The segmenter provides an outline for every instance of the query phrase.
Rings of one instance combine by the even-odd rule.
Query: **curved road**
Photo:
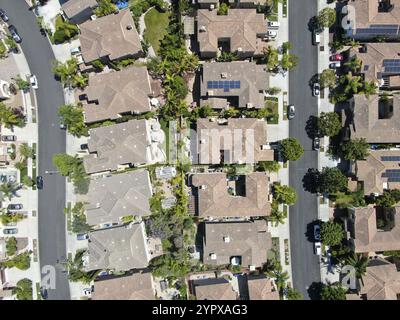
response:
[[[304,176],[309,168],[318,168],[317,152],[312,150],[312,141],[308,136],[305,129],[307,120],[312,116],[317,116],[318,112],[317,98],[313,97],[309,84],[310,79],[318,72],[317,63],[318,47],[312,45],[312,37],[307,25],[310,19],[317,14],[317,0],[289,0],[289,39],[293,48],[290,52],[299,56],[299,65],[289,75],[289,103],[296,105],[296,117],[290,121],[289,132],[290,136],[299,140],[305,151],[301,159],[290,163],[289,170],[289,183],[296,191],[298,195],[298,202],[290,208],[290,236],[293,286],[302,293],[305,299],[315,298],[308,291],[310,285],[321,282],[320,270],[318,258],[313,252],[313,243],[308,240],[306,235],[308,225],[318,218],[318,197],[304,190],[302,181]]]
[[[66,255],[66,238],[64,209],[65,205],[65,178],[58,175],[44,175],[45,170],[55,170],[52,161],[53,154],[66,152],[66,139],[65,132],[59,128],[57,111],[58,107],[64,103],[63,87],[54,78],[51,68],[51,63],[55,59],[47,38],[41,35],[34,14],[28,10],[28,6],[24,0],[0,0],[0,7],[4,9],[10,18],[9,24],[15,25],[22,39],[21,46],[29,65],[31,72],[37,76],[39,88],[36,92],[38,104],[39,135],[38,156],[39,163],[38,174],[43,176],[44,182],[44,189],[39,191],[39,203],[38,207],[39,227],[39,253],[41,267],[48,265],[54,266],[56,271],[56,288],[48,290],[48,299],[70,300],[69,286],[67,276],[57,264],[57,260],[62,260]]]

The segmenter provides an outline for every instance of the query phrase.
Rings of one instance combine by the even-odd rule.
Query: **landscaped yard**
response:
[[[149,42],[152,46],[157,55],[160,45],[160,40],[162,40],[166,33],[166,29],[168,25],[169,19],[169,12],[159,12],[157,9],[153,8],[145,15],[145,21],[146,29],[144,35],[145,40]]]
[[[278,124],[279,119],[278,104],[278,98],[272,97],[268,97],[270,98],[266,98],[265,103],[265,107],[266,107],[268,111],[267,120],[268,124]]]

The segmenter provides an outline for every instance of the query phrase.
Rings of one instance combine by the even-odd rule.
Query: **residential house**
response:
[[[269,179],[268,175],[264,172],[253,172],[253,173],[229,179],[226,173],[200,173],[191,175],[191,182],[194,189],[193,194],[195,198],[195,206],[198,217],[216,219],[230,217],[245,217],[268,216],[271,212],[271,201]]]
[[[380,258],[378,258],[370,261],[365,273],[359,281],[358,279],[358,294],[347,294],[346,296],[347,300],[400,300],[400,272],[397,270],[396,265]]]
[[[142,120],[131,120],[126,122],[113,125],[100,127],[89,130],[90,139],[89,137],[88,147],[90,154],[84,157],[84,165],[86,172],[90,174],[107,171],[112,171],[125,168],[130,165],[138,166],[140,165],[151,164],[165,160],[165,153],[160,149],[160,145],[165,137],[163,132],[160,128],[159,123],[155,120]]]
[[[204,224],[203,247],[203,263],[211,265],[237,265],[253,270],[263,265],[267,260],[267,252],[271,247],[272,243],[271,236],[267,229],[267,224],[265,220],[254,220],[256,221],[228,222],[207,222]]]
[[[252,62],[244,61],[236,61],[232,62],[227,62],[205,63],[202,68],[201,83],[201,105],[208,105],[214,109],[225,109],[230,106],[239,108],[258,109],[265,107],[265,100],[264,93],[269,86],[269,75],[266,71],[264,65],[258,65]]]
[[[128,224],[130,225],[99,230],[89,233],[88,251],[84,259],[84,266],[86,271],[108,269],[112,269],[118,271],[127,271],[133,269],[142,269],[147,267],[149,260],[145,235],[144,223]]]
[[[356,161],[354,168],[354,173],[357,178],[357,180],[362,182],[365,196],[366,195],[376,194],[374,195],[382,194],[385,189],[400,189],[400,150],[371,150],[369,156],[364,160]]]
[[[139,36],[134,23],[132,15],[129,9],[124,9],[115,14],[105,16],[91,20],[85,22],[79,26],[81,33],[79,38],[81,45],[81,52],[85,64],[89,64],[98,59],[104,61],[125,59],[126,58],[136,58],[142,56],[143,52]]]
[[[238,295],[236,291],[234,291],[233,287],[229,281],[223,278],[218,278],[216,279],[204,279],[194,280],[192,284],[193,284],[193,293],[197,300],[238,300]]]
[[[61,8],[66,18],[73,23],[78,24],[82,23],[90,18],[93,14],[94,9],[98,6],[98,2],[95,0],[69,0],[61,5]]]
[[[345,222],[347,233],[347,237],[352,248],[355,252],[359,253],[376,252],[396,250],[400,250],[400,205],[393,208],[376,208],[368,206],[370,207],[350,208],[348,210],[348,216]]]
[[[267,35],[267,24],[263,14],[257,13],[255,9],[229,9],[227,15],[218,15],[217,10],[199,9],[197,12],[197,39],[201,58],[216,58],[220,52],[231,52],[236,54],[240,59],[249,58],[255,56],[261,56],[268,45],[264,39]]]
[[[149,200],[152,195],[152,189],[149,174],[147,170],[135,170],[137,171],[128,172],[115,175],[109,175],[104,177],[91,180],[88,193],[85,197],[85,212],[88,224],[93,226],[108,224],[120,224],[124,217],[132,216],[137,218],[147,216],[151,214]]]
[[[355,1],[349,1],[347,5],[342,11],[346,17],[341,21],[346,24],[343,26],[346,31],[346,35],[357,40],[372,40],[378,37],[391,38],[395,38],[399,36],[400,15],[400,0],[359,0]]]
[[[136,273],[126,276],[109,278],[107,279],[94,282],[94,289],[91,298],[93,300],[155,300],[155,294],[153,286],[153,279],[151,273],[147,272],[145,273]]]
[[[352,59],[358,58],[361,62],[361,68],[360,72],[365,80],[366,81],[375,83],[377,87],[388,89],[400,89],[400,43],[390,42],[392,43],[364,43],[360,47],[349,49],[349,58]]]
[[[108,120],[114,120],[119,118],[124,115],[135,114],[135,115],[151,111],[150,99],[152,92],[149,77],[146,66],[140,67],[133,66],[117,72],[113,72],[98,74],[94,73],[89,75],[88,85],[85,89],[76,91],[76,100],[81,103],[84,111],[84,115],[85,123],[91,123]]]
[[[262,161],[269,161],[274,160],[274,152],[267,143],[267,129],[265,121],[253,118],[233,118],[225,119],[206,118],[197,120],[197,140],[194,149],[197,154],[193,155],[193,162],[201,164],[253,164]]]
[[[400,97],[396,95],[390,96],[388,97],[376,95],[368,96],[359,94],[354,96],[353,100],[350,104],[350,134],[352,139],[357,138],[365,138],[368,143],[381,143],[392,144],[400,142]]]
[[[0,240],[0,262],[6,260],[7,256],[6,251],[6,239],[3,237],[1,237]]]
[[[248,292],[249,300],[280,300],[280,296],[276,286],[273,280],[268,278],[264,276],[247,276]]]
[[[228,1],[230,8],[235,7],[240,8],[255,8],[258,6],[264,6],[267,4],[267,0],[228,0]],[[200,8],[213,8],[210,6],[214,6],[216,9],[219,5],[219,1],[217,0],[197,0],[197,2]]]

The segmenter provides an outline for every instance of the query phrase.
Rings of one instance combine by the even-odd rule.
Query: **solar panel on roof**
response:
[[[240,89],[240,81],[230,80],[221,80],[217,81],[207,81],[207,88],[210,89],[224,89],[224,92],[229,92],[231,88],[232,89]]]
[[[381,161],[400,161],[400,156],[381,156]]]
[[[398,25],[392,24],[394,25],[386,24],[387,25],[379,24],[371,24],[370,27],[373,28],[382,28],[393,29],[397,29],[398,27]]]
[[[360,28],[356,29],[356,33],[358,34],[375,35],[394,35],[398,33],[398,26],[392,28],[385,26],[384,28],[382,24],[382,27],[376,27],[364,28]]]
[[[385,71],[383,72],[388,73],[400,73],[400,66],[395,66],[397,67],[385,67]]]

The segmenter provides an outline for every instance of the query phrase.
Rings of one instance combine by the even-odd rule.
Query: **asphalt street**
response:
[[[64,99],[62,87],[55,79],[51,70],[51,66],[54,56],[47,38],[40,34],[34,13],[29,11],[26,2],[22,0],[15,1],[5,0],[0,0],[0,7],[4,9],[10,18],[9,24],[15,25],[22,39],[21,46],[30,67],[32,73],[36,75],[39,86],[37,92],[39,132],[38,158],[39,162],[38,175],[43,175],[44,185],[43,190],[39,190],[39,203],[38,207],[39,227],[39,252],[41,268],[47,265],[54,266],[56,271],[56,284],[55,289],[48,289],[48,299],[63,300],[70,300],[70,295],[67,274],[62,272],[62,267],[56,262],[66,257],[66,245],[65,216],[64,212],[66,187],[64,178],[56,174],[46,175],[45,170],[56,170],[52,163],[53,154],[66,152],[66,138],[65,131],[59,128],[57,111],[58,107],[64,103]]]
[[[291,52],[299,57],[299,64],[289,75],[289,103],[295,105],[296,115],[294,119],[290,121],[289,130],[290,136],[299,140],[305,151],[301,159],[289,163],[289,183],[296,191],[298,195],[297,203],[290,210],[290,234],[293,286],[302,293],[305,299],[311,299],[308,289],[314,283],[319,283],[321,280],[318,256],[313,253],[313,244],[307,236],[307,228],[309,224],[318,219],[318,201],[317,196],[304,190],[303,183],[303,178],[309,168],[318,168],[317,152],[312,150],[312,141],[308,136],[305,128],[310,116],[317,116],[318,110],[317,98],[313,97],[309,82],[312,77],[317,73],[317,61],[318,47],[312,44],[312,35],[308,28],[309,19],[317,15],[317,0],[289,0],[289,39],[293,47]]]

